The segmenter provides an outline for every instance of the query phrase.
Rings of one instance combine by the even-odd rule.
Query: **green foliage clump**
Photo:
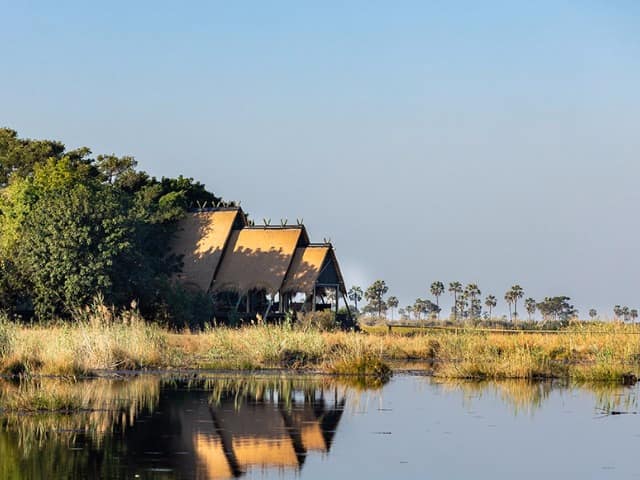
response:
[[[129,156],[102,155],[92,158],[87,148],[67,152],[60,142],[20,139],[14,130],[0,129],[0,308],[12,314],[35,314],[40,321],[58,317],[70,319],[73,311],[89,303],[93,297],[102,296],[107,303],[122,310],[135,300],[141,313],[148,318],[161,318],[172,324],[180,316],[179,325],[192,325],[197,317],[206,317],[204,302],[174,290],[170,282],[171,275],[179,269],[179,260],[167,249],[178,221],[191,205],[218,202],[218,198],[201,184],[185,177],[156,179],[137,169],[135,160]]]
[[[161,317],[168,325],[180,328],[187,328],[193,331],[198,331],[202,330],[213,321],[214,305],[211,296],[204,292],[189,290],[179,285],[167,286],[166,302],[163,308]]]

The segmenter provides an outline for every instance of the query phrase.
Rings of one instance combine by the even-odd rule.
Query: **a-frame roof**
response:
[[[265,290],[272,295],[278,292],[281,288],[297,248],[308,244],[308,239],[304,226],[294,227],[250,227],[232,232],[228,245],[215,277],[212,290],[216,292],[227,291],[233,291],[244,294],[253,289]]]
[[[283,285],[282,291],[287,293],[292,292],[312,293],[313,289],[327,257],[330,247],[329,245],[316,245],[297,248],[290,268]]]
[[[247,222],[241,209],[233,209],[220,209],[188,213],[179,223],[177,233],[172,244],[172,250],[177,255],[181,255],[183,264],[182,271],[176,275],[176,279],[188,287],[199,289],[205,291],[209,289],[231,233],[234,228],[242,228]]]

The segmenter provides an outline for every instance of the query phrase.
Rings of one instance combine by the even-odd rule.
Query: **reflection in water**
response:
[[[485,397],[500,399],[514,414],[532,414],[537,410],[541,408],[554,390],[559,390],[567,392],[578,391],[591,393],[595,399],[595,411],[605,414],[613,412],[635,412],[637,405],[637,388],[616,384],[601,382],[570,385],[556,381],[534,381],[516,380],[482,381],[446,380],[434,378],[428,378],[430,384],[435,385],[447,392],[462,392],[464,404],[471,406],[474,399]]]
[[[327,378],[238,377],[209,379],[197,378],[188,379],[142,376],[127,380],[97,380],[73,383],[49,379],[39,380],[37,384],[15,385],[2,380],[0,394],[5,406],[29,389],[40,389],[53,395],[81,398],[83,407],[91,410],[71,415],[59,414],[20,415],[7,413],[1,417],[0,448],[0,478],[38,478],[44,472],[56,472],[57,478],[128,478],[135,474],[156,478],[194,478],[209,479],[238,477],[254,469],[298,470],[311,452],[328,453],[345,405],[346,389]]]
[[[386,388],[374,396],[377,408],[369,408],[366,394],[360,395],[361,385],[345,384],[328,377],[266,376],[187,377],[143,375],[124,379],[98,379],[79,382],[45,379],[17,384],[0,379],[0,409],[18,405],[29,398],[41,401],[46,398],[65,399],[84,408],[78,413],[0,414],[0,478],[136,478],[219,479],[239,477],[252,472],[299,475],[310,455],[329,456],[342,415],[357,415],[360,422],[366,412],[377,412],[377,419],[391,421],[388,428],[349,422],[350,428],[357,428],[362,440],[373,432],[395,429],[403,415],[412,415],[405,405],[423,406],[435,402],[434,392],[441,392],[447,397],[462,395],[464,404],[504,404],[509,412],[531,414],[544,408],[556,394],[577,393],[593,397],[595,412],[607,413],[637,410],[637,388],[601,384],[572,386],[549,382],[504,381],[500,382],[454,382],[424,377],[405,377],[397,385],[411,381],[426,388],[424,392],[414,392],[411,398],[393,396],[394,388]],[[332,452],[332,462],[349,461],[349,468],[358,469],[357,462],[343,452]],[[418,437],[406,437],[409,444],[425,440],[426,427]],[[437,410],[436,419],[453,413],[454,407],[448,406],[448,412]],[[395,404],[398,408],[380,408],[384,404]],[[411,424],[425,420],[417,415]]]
[[[448,392],[462,391],[465,404],[469,405],[473,403],[473,399],[488,396],[494,398],[498,398],[516,414],[523,413],[533,413],[536,409],[540,408],[551,392],[554,386],[553,382],[531,382],[519,380],[487,381],[445,381],[433,378],[432,382]]]

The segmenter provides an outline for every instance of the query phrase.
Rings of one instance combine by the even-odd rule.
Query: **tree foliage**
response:
[[[388,288],[386,284],[383,280],[376,280],[367,289],[364,295],[368,303],[368,311],[377,313],[378,317],[381,317],[383,312],[387,310],[387,305],[384,299],[384,295],[388,293]]]
[[[547,297],[541,302],[537,302],[537,307],[544,319],[552,318],[556,320],[566,321],[577,316],[578,312],[573,305],[569,303],[571,297],[563,296],[556,296],[554,297]]]
[[[38,318],[71,317],[75,309],[87,303],[93,296],[100,295],[116,307],[126,307],[134,300],[144,315],[173,322],[179,318],[191,322],[195,314],[189,310],[194,304],[199,312],[207,310],[205,302],[184,300],[189,295],[176,291],[170,280],[170,275],[179,268],[179,259],[172,255],[168,246],[178,221],[192,204],[221,201],[201,184],[185,177],[156,179],[137,169],[134,158],[103,155],[92,158],[87,148],[67,152],[60,142],[20,139],[13,130],[0,129],[0,310],[34,312]]]

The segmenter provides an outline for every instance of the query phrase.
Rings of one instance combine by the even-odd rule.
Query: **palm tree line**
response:
[[[381,317],[390,311],[390,319],[394,321],[396,312],[404,319],[422,320],[423,318],[440,319],[441,313],[440,298],[448,292],[453,300],[450,317],[453,321],[466,320],[492,319],[499,300],[494,294],[487,294],[483,299],[482,292],[476,283],[463,284],[455,280],[446,285],[441,281],[435,281],[431,283],[428,290],[434,300],[418,298],[412,303],[401,308],[397,296],[385,297],[389,289],[384,280],[377,280],[365,290],[358,286],[352,286],[348,293],[348,297],[353,303],[356,311],[360,312],[358,305],[364,298],[368,302],[362,309],[362,313]],[[543,319],[568,320],[577,317],[578,312],[570,302],[570,298],[565,296],[546,297],[540,302],[531,297],[525,298],[525,291],[519,284],[515,284],[504,293],[503,297],[508,309],[508,321],[517,322],[521,317],[518,311],[519,305],[524,305],[528,321],[533,321],[536,311],[540,313]],[[615,320],[635,323],[639,315],[638,309],[615,305],[613,311]],[[596,309],[591,308],[587,313],[593,321],[599,317]],[[524,299],[523,304],[519,302]]]

